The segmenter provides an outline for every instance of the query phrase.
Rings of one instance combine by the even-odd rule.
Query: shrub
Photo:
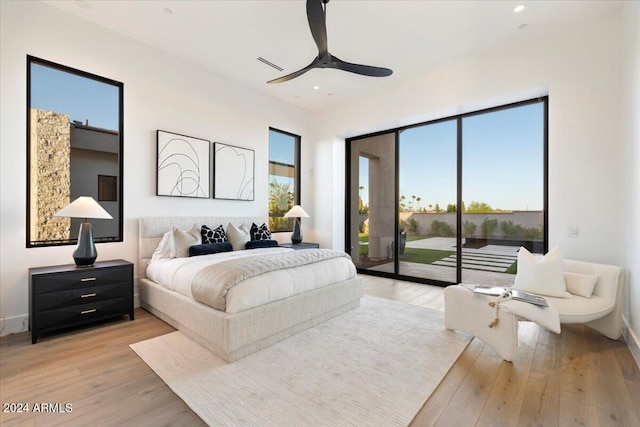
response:
[[[532,227],[530,228],[523,228],[522,231],[522,235],[524,240],[529,241],[534,241],[538,240],[539,241],[543,239],[543,233],[541,229],[537,227]]]
[[[417,234],[419,225],[419,222],[413,218],[410,218],[408,221],[408,230],[409,234]]]
[[[452,226],[447,223],[442,221],[434,220],[431,225],[431,235],[438,237],[451,237],[455,236],[455,231]]]
[[[466,237],[472,237],[475,233],[478,225],[467,220],[465,220],[463,224],[463,236]]]
[[[523,230],[523,226],[519,224],[515,224],[510,220],[508,221],[504,221],[500,223],[503,234],[506,239],[510,239],[514,240],[518,238],[522,234]]]
[[[498,219],[491,219],[487,218],[486,217],[481,225],[481,233],[482,237],[487,238],[492,232],[496,227],[498,223]]]

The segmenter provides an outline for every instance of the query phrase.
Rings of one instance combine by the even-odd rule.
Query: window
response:
[[[98,175],[98,201],[117,201],[117,176]]]
[[[270,128],[269,133],[269,227],[272,232],[293,231],[293,220],[283,217],[295,204],[299,204],[300,196],[300,136]]]

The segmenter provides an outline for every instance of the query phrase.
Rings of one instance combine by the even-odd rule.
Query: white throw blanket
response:
[[[191,290],[194,299],[221,311],[226,311],[226,296],[231,288],[246,279],[277,270],[292,268],[341,257],[351,258],[344,252],[328,249],[312,249],[308,250],[290,251],[273,254],[257,256],[247,259],[230,259],[205,267],[195,275],[191,284]]]

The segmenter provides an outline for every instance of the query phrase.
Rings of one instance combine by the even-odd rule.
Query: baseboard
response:
[[[639,368],[640,366],[640,339],[638,334],[631,328],[630,328],[627,320],[623,315],[623,336]]]
[[[24,332],[28,331],[29,322],[29,318],[28,314],[24,314],[26,315],[22,315],[5,318],[0,318],[0,336],[4,336],[15,333]],[[140,303],[139,294],[134,294],[134,307],[140,307]]]
[[[5,336],[10,334],[28,331],[29,321],[28,315],[21,315],[5,318],[0,318],[0,336]]]

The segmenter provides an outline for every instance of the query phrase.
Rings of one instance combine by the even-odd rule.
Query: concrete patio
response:
[[[510,285],[514,283],[515,275],[504,273],[516,260],[519,247],[511,246],[488,245],[479,249],[463,248],[462,253],[462,282],[469,283],[504,285]],[[403,275],[444,281],[456,283],[456,272],[455,268],[457,260],[455,254],[430,264],[419,263],[401,260],[399,264],[399,272]],[[456,238],[434,237],[407,242],[407,248],[455,251],[456,247]],[[394,273],[394,262],[390,262],[368,268],[368,270]]]

